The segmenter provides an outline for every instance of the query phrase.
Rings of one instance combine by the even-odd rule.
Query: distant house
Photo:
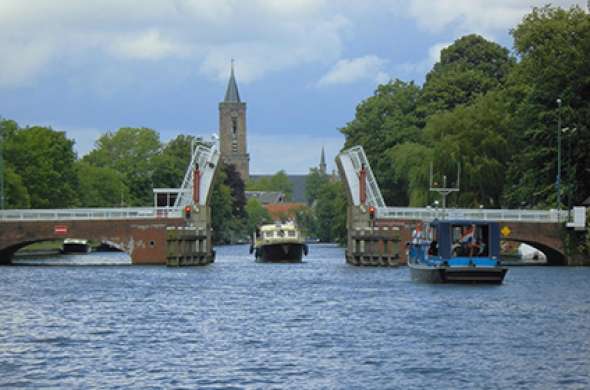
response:
[[[582,201],[582,206],[589,207],[590,207],[590,195],[583,203]]]
[[[292,220],[295,216],[298,211],[306,207],[306,205],[302,203],[277,203],[265,205],[265,207],[271,216],[273,220]]]
[[[258,191],[244,191],[247,199],[253,198],[257,200],[263,205],[272,204],[284,203],[286,200],[286,195],[282,192]]]

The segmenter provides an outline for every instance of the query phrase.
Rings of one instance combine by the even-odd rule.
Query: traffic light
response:
[[[368,208],[368,212],[369,214],[370,220],[374,220],[375,216],[375,211],[376,211],[375,207],[371,206]]]
[[[184,207],[184,216],[186,220],[188,220],[192,217],[191,216],[192,207],[188,205]]]

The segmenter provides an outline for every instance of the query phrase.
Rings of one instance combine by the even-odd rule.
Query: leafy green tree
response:
[[[481,205],[489,207],[500,207],[505,175],[513,150],[508,141],[510,129],[510,124],[507,105],[502,94],[491,93],[478,98],[471,106],[460,106],[451,111],[440,113],[429,118],[425,133],[428,142],[432,147],[432,157],[433,165],[441,175],[445,175],[451,180],[455,180],[457,173],[457,162],[461,165],[460,192],[454,194],[456,207],[477,207]],[[423,173],[429,169],[422,164]]]
[[[129,199],[129,190],[125,184],[123,176],[120,172],[108,167],[97,167],[83,161],[77,161],[76,167],[79,183],[80,206],[85,207],[126,207],[126,200]]]
[[[511,183],[505,194],[507,204],[513,206],[524,204],[556,207],[557,147],[557,122],[561,114],[562,127],[577,128],[576,133],[562,133],[564,139],[562,161],[564,170],[562,174],[563,202],[565,193],[572,190],[575,202],[581,202],[590,192],[590,171],[587,163],[590,159],[590,127],[590,55],[590,15],[578,7],[566,9],[546,6],[541,8],[536,8],[511,32],[514,38],[514,47],[521,60],[510,76],[510,92],[515,113],[512,126],[517,136],[515,142],[519,149],[510,166],[507,179]],[[573,137],[571,154],[567,152],[568,136]],[[556,102],[558,98],[562,100],[561,109]]]
[[[309,205],[312,205],[318,197],[320,192],[324,185],[328,184],[329,177],[321,172],[318,168],[311,168],[309,173],[306,178],[305,191],[305,197]]]
[[[429,165],[433,158],[433,154],[432,149],[422,144],[416,143],[404,143],[395,146],[388,151],[389,156],[393,162],[393,174],[395,179],[401,183],[407,183],[406,189],[410,206],[417,207],[422,207],[430,204],[429,181]]]
[[[216,243],[229,243],[246,237],[248,233],[247,226],[247,216],[244,207],[240,208],[241,201],[238,192],[239,183],[236,183],[236,175],[241,183],[239,176],[232,165],[222,164],[219,169],[213,184],[211,201],[212,217],[212,223],[214,231],[213,237]]]
[[[343,183],[339,182],[328,182],[321,190],[316,203],[315,210],[317,221],[317,233],[320,241],[327,242],[343,242],[345,238],[346,214],[347,206],[344,192]]]
[[[233,218],[232,212],[233,208],[233,200],[231,194],[231,189],[224,183],[226,176],[225,172],[223,170],[219,170],[216,175],[213,185],[211,199],[211,212],[213,232],[213,240],[217,243],[226,243],[230,241],[233,228],[232,222]]]
[[[437,112],[450,110],[459,105],[471,103],[476,97],[496,88],[502,84],[515,62],[509,53],[507,49],[495,43],[491,42],[476,34],[472,34],[461,37],[448,47],[442,50],[440,61],[436,63],[431,71],[427,74],[420,99],[419,110],[423,115],[428,116]]]
[[[154,187],[159,188],[177,188],[181,185],[191,157],[191,146],[194,136],[179,135],[161,147],[161,152],[154,157],[154,170],[153,179]]]
[[[407,142],[416,142],[421,139],[421,130],[424,125],[424,120],[416,113],[417,103],[421,90],[412,82],[406,83],[397,79],[387,84],[380,85],[373,96],[357,105],[355,119],[340,130],[345,136],[345,147],[350,147],[356,145],[362,145],[369,160],[374,173],[382,191],[386,203],[392,205],[406,205],[408,201],[404,183],[397,182],[391,173],[393,169],[393,162],[386,151],[399,144]]]
[[[157,165],[157,157],[161,150],[159,135],[156,131],[146,128],[122,128],[114,133],[108,132],[99,138],[96,143],[96,148],[83,158],[85,162],[98,167],[111,168],[123,174],[126,184],[130,191],[129,206],[145,206],[153,203],[152,192],[154,175]]]
[[[5,208],[22,209],[30,208],[30,197],[21,177],[15,172],[13,168],[9,166],[5,166],[4,172],[5,178],[4,184],[5,198]]]
[[[255,180],[251,178],[246,185],[246,189],[249,191],[272,191],[283,192],[288,200],[291,199],[292,194],[293,190],[292,184],[289,180],[287,175],[283,169],[278,172],[270,177],[263,177]]]
[[[5,140],[4,158],[7,166],[13,169],[12,173],[20,176],[20,183],[24,185],[30,198],[30,206],[34,208],[63,208],[78,205],[78,181],[74,166],[76,156],[73,150],[74,142],[66,137],[64,132],[55,131],[50,128],[36,126],[22,129],[9,130],[14,133]],[[24,196],[24,192],[19,189],[19,181],[13,174],[10,179],[14,190]],[[13,198],[13,202],[21,204],[23,203]],[[12,196],[17,196],[14,192]]]
[[[299,228],[303,231],[304,236],[309,237],[318,238],[318,233],[317,220],[314,209],[310,207],[303,207],[298,209],[295,213],[295,219]]]
[[[262,224],[267,223],[271,223],[272,219],[268,211],[254,198],[249,198],[245,207],[245,211],[247,216],[247,220],[246,224],[247,232],[251,234],[251,233],[255,231],[256,227]]]
[[[231,189],[231,193],[233,201],[233,210],[232,214],[238,219],[242,219],[246,218],[246,213],[245,209],[246,203],[245,189],[244,183],[240,175],[232,164],[223,164],[223,170],[225,171],[226,177],[224,183]]]

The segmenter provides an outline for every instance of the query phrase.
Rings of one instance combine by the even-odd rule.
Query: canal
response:
[[[257,264],[248,253],[248,246],[218,246],[216,263],[203,268],[178,268],[114,265],[128,263],[129,259],[121,253],[93,253],[88,255],[19,260],[41,266],[9,266],[0,268],[0,388],[221,388],[365,389],[427,388],[446,389],[468,388],[573,389],[590,388],[590,268],[560,267],[512,267],[502,286],[463,286],[418,284],[411,281],[407,268],[357,268],[345,264],[342,248],[330,245],[312,245],[304,264]]]

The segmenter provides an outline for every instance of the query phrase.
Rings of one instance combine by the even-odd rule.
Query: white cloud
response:
[[[384,72],[383,68],[387,61],[374,55],[367,56],[350,59],[341,59],[317,82],[318,86],[322,86],[340,84],[349,84],[364,80],[371,80],[380,83],[386,82],[390,77]]]
[[[472,32],[483,34],[492,34],[499,31],[504,32],[518,24],[524,15],[530,12],[533,7],[539,7],[547,4],[547,0],[439,0],[435,1],[429,0],[414,0],[410,2],[399,0],[395,4],[395,13],[399,13],[400,8],[409,16],[415,19],[417,23],[423,30],[431,32],[439,32],[450,27],[459,33]],[[557,6],[568,7],[575,4],[585,7],[586,0],[553,0],[552,4]]]
[[[110,49],[116,55],[122,58],[144,59],[151,60],[158,60],[166,57],[175,56],[188,56],[190,49],[184,45],[162,37],[160,32],[156,30],[150,30],[140,33],[127,36],[120,36],[113,42]]]
[[[0,49],[4,53],[0,62],[0,87],[14,87],[22,85],[31,85],[32,79],[42,72],[46,63],[51,59],[52,53],[52,43],[47,41],[45,42],[30,42],[18,44],[4,41],[0,37]]]
[[[0,51],[10,54],[10,59],[0,61],[0,87],[15,86],[34,82],[41,69],[59,63],[63,68],[89,55],[121,61],[131,60],[156,61],[180,59],[191,63],[204,75],[212,79],[226,81],[230,57],[235,57],[240,68],[241,83],[259,79],[269,72],[291,68],[310,63],[328,63],[338,58],[343,50],[343,36],[349,21],[324,1],[308,0],[258,0],[251,2],[238,2],[230,0],[153,0],[148,2],[140,0],[107,0],[98,2],[63,0],[39,0],[31,3],[18,0],[1,0],[0,5]],[[167,71],[175,72],[170,66]]]

